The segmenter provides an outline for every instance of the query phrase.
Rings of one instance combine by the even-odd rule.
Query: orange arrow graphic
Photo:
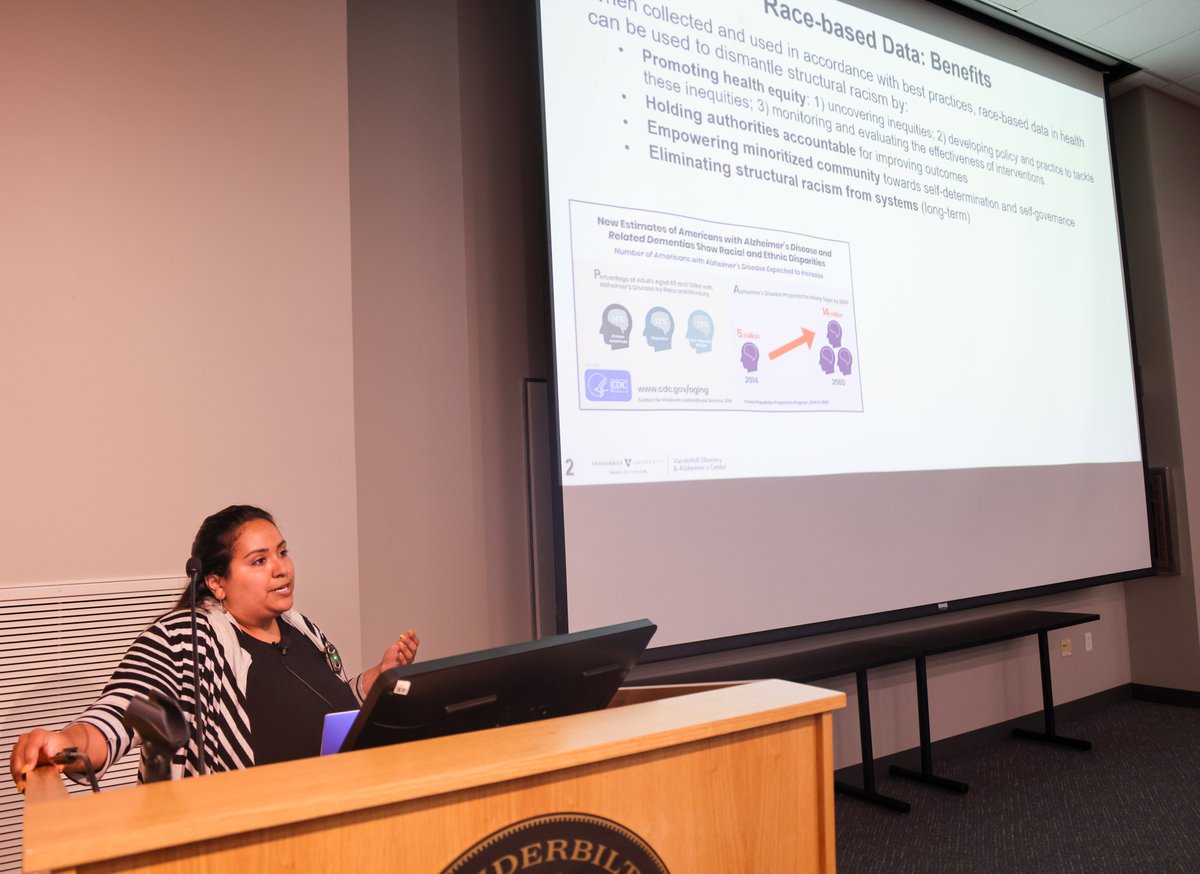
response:
[[[768,357],[772,360],[802,345],[807,345],[811,350],[815,337],[815,333],[807,328],[802,328],[802,335],[769,352]]]

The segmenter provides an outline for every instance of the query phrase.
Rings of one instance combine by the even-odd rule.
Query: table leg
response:
[[[863,786],[859,787],[840,781],[835,782],[835,790],[844,794],[886,807],[900,813],[909,813],[911,804],[902,800],[879,794],[876,789],[873,749],[871,733],[869,694],[866,669],[859,669],[856,673],[863,779]]]
[[[915,666],[920,740],[921,765],[920,771],[893,764],[889,770],[892,775],[914,780],[960,794],[966,793],[970,788],[966,783],[938,776],[933,773],[932,752],[926,658],[923,653],[915,658]]]
[[[1045,730],[1041,732],[1018,728],[1013,728],[1013,735],[1017,737],[1051,743],[1081,751],[1091,750],[1091,741],[1069,738],[1056,733],[1049,651],[1048,632],[1044,630],[1038,632],[1043,704],[1044,724]]]

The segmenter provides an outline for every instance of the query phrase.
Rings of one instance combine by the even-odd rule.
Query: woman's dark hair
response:
[[[225,576],[228,571],[234,545],[241,529],[246,523],[261,519],[275,525],[274,517],[264,509],[248,505],[233,505],[207,517],[196,534],[191,550],[191,557],[200,560],[200,570],[196,594],[197,603],[213,596],[204,579],[209,575]],[[191,601],[191,580],[176,605],[176,609],[188,609]]]

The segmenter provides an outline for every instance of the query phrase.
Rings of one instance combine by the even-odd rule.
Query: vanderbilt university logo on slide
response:
[[[560,813],[535,817],[518,822],[492,834],[465,852],[441,873],[450,874],[602,874],[668,874],[667,868],[645,841],[629,830],[610,820],[586,814]]]

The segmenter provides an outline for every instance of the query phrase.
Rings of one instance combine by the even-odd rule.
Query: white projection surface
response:
[[[568,625],[574,629],[646,615],[658,623],[657,646],[819,623],[1129,572],[1150,564],[1140,439],[1102,76],[925,3],[874,3],[875,11],[826,0],[675,0],[671,2],[555,1],[540,8]]]

